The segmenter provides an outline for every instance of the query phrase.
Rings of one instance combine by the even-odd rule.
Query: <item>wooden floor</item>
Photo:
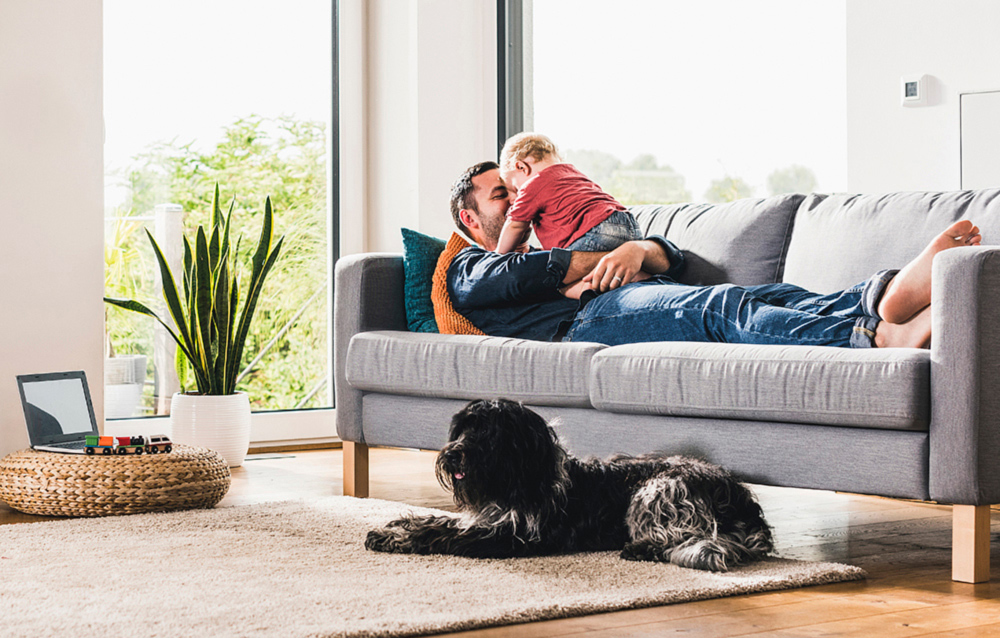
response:
[[[942,636],[1000,636],[1000,548],[995,541],[1000,530],[1000,511],[993,511],[993,583],[970,585],[950,581],[950,507],[815,491],[754,487],[775,532],[778,555],[791,558],[845,562],[863,567],[869,574],[867,581],[807,588],[451,634],[476,638],[575,636],[586,638],[677,636],[701,637],[758,636],[868,636],[877,637]],[[233,485],[220,507],[294,498],[341,494],[341,452],[337,450],[251,455],[243,467],[233,470]],[[432,472],[434,453],[380,449],[371,450],[371,497],[450,510],[450,497],[437,485]],[[0,502],[0,524],[46,520],[12,511]]]

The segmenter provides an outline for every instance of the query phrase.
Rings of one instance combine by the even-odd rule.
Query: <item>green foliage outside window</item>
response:
[[[691,201],[691,194],[685,187],[685,178],[667,165],[659,165],[655,157],[649,154],[642,154],[626,165],[613,155],[596,150],[570,150],[565,153],[565,160],[572,164],[624,205],[677,203]]]
[[[104,264],[105,279],[104,294],[108,296],[127,298],[147,297],[150,293],[151,283],[147,276],[150,271],[147,258],[148,246],[143,245],[142,222],[135,220],[131,212],[118,209],[105,225]],[[106,321],[105,356],[111,357],[117,354],[146,354],[140,351],[140,345],[152,339],[152,328],[146,322],[122,321],[111,322],[111,315],[117,316],[117,311],[109,308],[105,312]],[[120,345],[127,345],[132,349],[120,350]]]
[[[811,193],[817,188],[817,179],[814,172],[807,167],[797,164],[781,169],[777,169],[770,173],[767,179],[768,192],[772,195],[791,193]]]
[[[693,201],[691,192],[686,188],[684,176],[677,172],[671,166],[659,164],[655,156],[651,154],[640,154],[627,164],[610,153],[588,149],[572,149],[563,152],[563,159],[574,165],[607,192],[626,205],[685,203]],[[811,193],[817,188],[818,182],[815,173],[806,166],[795,164],[771,172],[767,178],[767,189],[770,195],[789,193]],[[711,181],[703,196],[704,201],[712,203],[722,203],[755,196],[755,189],[741,177],[728,174]]]
[[[263,211],[260,202],[270,195],[274,213],[275,235],[285,234],[282,256],[266,280],[240,368],[253,364],[236,388],[248,392],[254,410],[305,408],[330,405],[325,383],[328,372],[329,348],[328,272],[330,251],[327,240],[326,163],[325,124],[285,118],[243,117],[226,128],[219,144],[204,152],[176,141],[154,145],[137,157],[125,176],[132,197],[127,207],[150,215],[157,204],[172,203],[183,207],[185,233],[209,223],[215,183],[224,185],[223,199],[237,195],[232,234],[234,242],[242,234],[240,261],[245,261],[254,249]],[[108,318],[110,336],[119,352],[141,352],[148,350],[151,338],[140,344],[132,324],[140,321],[125,311],[112,309]],[[154,274],[150,269],[146,279],[153,282]],[[158,299],[137,300],[157,304]],[[152,258],[143,260],[151,267]]]
[[[728,175],[722,178],[712,180],[704,196],[706,201],[712,203],[719,203],[730,202],[754,196],[754,189],[745,181],[741,178]]]

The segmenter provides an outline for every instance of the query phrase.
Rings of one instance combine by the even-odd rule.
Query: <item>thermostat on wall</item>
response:
[[[910,75],[901,77],[901,106],[922,106],[928,104],[928,81],[926,75]]]

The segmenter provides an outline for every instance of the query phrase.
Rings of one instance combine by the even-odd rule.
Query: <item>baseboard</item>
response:
[[[251,445],[247,454],[275,453],[333,449],[343,449],[343,442],[338,440],[332,441],[313,443],[304,443],[298,444],[294,443],[273,445],[265,443],[258,445]]]

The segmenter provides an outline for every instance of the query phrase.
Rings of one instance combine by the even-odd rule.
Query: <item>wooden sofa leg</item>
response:
[[[344,441],[343,446],[343,491],[344,495],[362,498],[368,497],[369,490],[368,448],[367,444]]]
[[[954,581],[969,583],[981,583],[990,581],[990,505],[953,505],[953,532],[952,577]]]

